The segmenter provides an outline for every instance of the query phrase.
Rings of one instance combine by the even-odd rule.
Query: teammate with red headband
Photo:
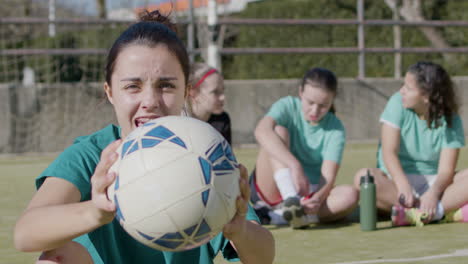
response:
[[[224,79],[220,72],[213,68],[203,63],[194,63],[191,68],[190,81],[190,86],[187,110],[191,116],[209,123],[219,131],[224,137],[231,145],[231,124],[229,116],[224,110],[225,97],[224,90]]]

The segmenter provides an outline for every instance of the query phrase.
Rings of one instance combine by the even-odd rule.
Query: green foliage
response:
[[[334,71],[339,77],[355,77],[358,73],[358,54],[332,54],[325,53],[321,54],[277,54],[229,55],[223,56],[223,70],[227,79],[260,79],[283,78],[300,78],[307,69],[316,66],[325,67]],[[234,39],[229,41],[225,47],[243,48],[332,47],[357,47],[357,25],[341,26],[320,25],[312,26],[277,25],[271,26],[253,26],[231,26],[238,33]],[[356,19],[356,0],[266,0],[250,4],[248,8],[236,17],[241,18],[277,18],[318,19]],[[468,15],[462,11],[468,9],[468,1],[463,1],[424,0],[423,5],[423,11],[426,19],[455,20],[468,20]],[[456,55],[456,64],[446,62],[441,54],[429,53],[406,54],[402,54],[402,71],[418,60],[431,60],[444,65],[451,74],[458,75],[465,74],[468,67],[468,56],[461,54]],[[366,77],[392,77],[394,69],[394,55],[385,53],[366,54]],[[393,47],[393,28],[389,26],[365,26],[365,47]],[[430,43],[417,27],[402,27],[402,47],[431,47]],[[392,12],[382,0],[377,1],[365,1],[365,19],[392,19]],[[456,27],[446,27],[438,29],[451,46],[467,46],[466,35],[468,28]]]
[[[7,59],[13,63],[0,65],[0,71],[5,74],[0,74],[0,82],[20,82],[22,78],[22,69],[27,66],[34,70],[36,77],[36,82],[50,83],[53,82],[76,82],[83,81],[87,82],[102,81],[104,72],[105,54],[99,55],[58,55],[38,54],[40,55],[10,56]],[[75,26],[63,29],[61,29],[53,38],[43,34],[36,38],[30,37],[21,39],[8,45],[5,49],[102,49],[107,50],[126,25],[116,25],[110,26],[106,25],[93,27],[89,25],[81,26]]]
[[[318,54],[268,54],[226,55],[222,57],[223,70],[227,79],[259,79],[300,78],[308,68],[318,66],[331,69],[340,77],[356,77],[358,73],[358,54],[350,53],[332,54],[328,52]],[[357,25],[297,25],[252,25],[246,26],[230,25],[228,31],[234,33],[223,45],[227,48],[282,48],[335,47],[358,47]],[[23,68],[27,66],[34,69],[37,82],[94,82],[103,80],[105,55],[52,55],[43,54],[31,56],[8,56],[4,63],[0,63],[0,82],[21,82]],[[127,25],[120,24],[112,25],[84,24],[76,25],[57,25],[57,35],[52,38],[47,36],[47,24],[27,25],[27,28],[11,27],[12,32],[19,32],[24,35],[14,35],[10,40],[8,34],[0,32],[4,40],[0,42],[0,49],[51,49],[55,48],[108,49],[119,34]],[[234,16],[238,18],[341,19],[356,19],[356,0],[264,0],[249,4],[247,9]],[[423,12],[426,19],[441,20],[468,20],[468,1],[423,0]],[[453,55],[454,60],[449,61],[440,54],[430,53],[422,53],[409,54],[402,54],[402,71],[418,60],[430,60],[444,65],[452,75],[466,75],[468,68],[468,55],[462,54]],[[368,53],[365,58],[366,66],[366,77],[394,77],[394,55],[389,53]],[[365,26],[365,47],[393,47],[393,26]],[[443,27],[437,29],[451,47],[461,47],[468,46],[468,28],[460,27]],[[431,47],[430,43],[418,27],[402,27],[402,47]],[[392,13],[383,0],[365,1],[365,19],[392,19]],[[179,34],[183,40],[187,39],[186,30],[180,27]]]

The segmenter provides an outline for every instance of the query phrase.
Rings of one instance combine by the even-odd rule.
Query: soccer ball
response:
[[[193,118],[178,116],[169,116],[153,120],[136,129],[127,136],[119,148],[119,158],[110,169],[117,173],[116,181],[108,188],[108,196],[116,205],[116,217],[124,229],[134,238],[149,247],[164,251],[178,251],[187,250],[202,245],[221,232],[223,226],[232,219],[236,211],[236,200],[239,193],[239,166],[228,143],[211,125]]]

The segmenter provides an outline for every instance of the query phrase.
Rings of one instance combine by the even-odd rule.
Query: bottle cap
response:
[[[367,183],[374,183],[374,177],[370,174],[370,170],[367,170],[367,174],[363,176],[361,176],[360,180],[360,184]]]

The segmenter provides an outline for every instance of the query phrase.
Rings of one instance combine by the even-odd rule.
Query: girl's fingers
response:
[[[245,217],[247,213],[248,207],[246,202],[242,197],[238,197],[238,199],[236,201],[236,205],[237,211],[236,213],[237,215],[243,217],[241,218],[245,218]]]
[[[241,195],[244,200],[249,201],[250,199],[250,187],[248,181],[248,173],[246,168],[241,164],[240,165],[239,169],[240,171],[240,176],[239,183],[240,193]]]
[[[93,187],[99,192],[104,192],[107,187],[112,183],[115,178],[115,172],[113,175],[109,175],[109,170],[118,158],[117,149],[121,145],[121,140],[116,140],[104,149],[101,155],[101,159],[96,168],[94,174],[91,178],[91,183]]]
[[[106,191],[107,187],[112,184],[116,177],[116,173],[114,172],[109,172],[104,176],[100,176],[102,177],[97,176],[96,174],[92,176],[92,190],[96,195],[101,194],[105,194],[107,197]]]
[[[409,208],[412,207],[413,207],[414,201],[413,196],[411,195],[406,195],[406,202],[405,206]]]
[[[116,152],[122,141],[121,139],[115,141],[110,144],[102,151],[100,161],[97,166],[95,172],[95,174],[103,174],[107,173],[107,172],[117,159],[118,155],[117,152]]]
[[[116,174],[115,172],[105,172],[107,173],[101,175],[96,173],[92,176],[91,180],[92,188],[98,193],[103,193],[105,192],[107,187],[112,184],[113,181],[115,180]]]

